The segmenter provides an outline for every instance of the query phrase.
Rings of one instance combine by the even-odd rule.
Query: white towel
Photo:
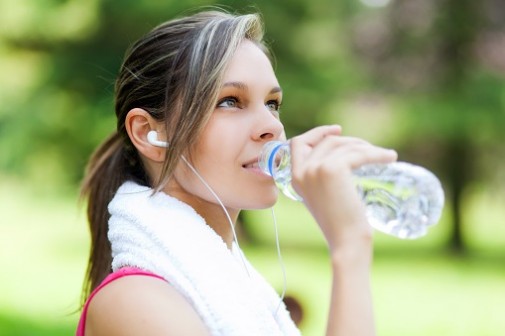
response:
[[[282,303],[278,310],[280,298],[274,290],[246,260],[247,272],[242,261],[243,253],[235,246],[231,252],[221,237],[188,205],[162,192],[153,193],[153,189],[130,182],[125,182],[119,189],[109,205],[110,218],[108,236],[111,243],[113,260],[112,265],[113,271],[125,266],[135,266],[162,276],[190,302],[209,329],[212,335],[233,336],[250,336],[301,335]]]

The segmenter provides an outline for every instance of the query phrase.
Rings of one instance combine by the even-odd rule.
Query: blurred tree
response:
[[[112,99],[115,76],[127,46],[141,35],[165,19],[180,13],[186,7],[179,1],[171,1],[144,3],[133,1],[116,2],[95,0],[84,2],[75,0],[32,3],[28,1],[12,2],[5,1],[0,4],[1,14],[6,19],[0,33],[0,43],[7,51],[3,58],[16,66],[28,67],[33,73],[22,73],[27,83],[16,101],[0,107],[0,149],[4,155],[0,160],[0,167],[28,176],[39,175],[42,169],[48,180],[54,179],[75,184],[80,178],[90,153],[116,126]],[[2,87],[9,87],[10,78],[15,77],[20,73],[7,69],[8,65],[2,70],[8,70]],[[18,146],[12,148],[14,141]]]
[[[191,2],[169,1],[144,3],[133,1],[116,2],[103,0],[32,3],[28,0],[16,2],[4,1],[0,5],[0,18],[4,19],[0,32],[0,44],[4,49],[1,57],[4,64],[5,81],[0,82],[3,88],[11,86],[11,77],[22,83],[3,97],[13,103],[0,106],[0,149],[4,155],[0,159],[0,168],[26,176],[41,176],[44,180],[55,175],[70,183],[80,180],[83,168],[91,151],[114,127],[112,96],[114,80],[125,50],[131,42],[160,22],[198,6],[215,4],[215,1],[196,0]],[[342,12],[332,1],[319,1],[309,2],[298,0],[273,2],[261,1],[257,3],[230,1],[219,1],[226,9],[243,12],[262,11],[267,23],[267,36],[276,56],[282,60],[277,67],[287,94],[289,116],[284,118],[289,135],[296,134],[319,123],[318,117],[325,109],[320,97],[336,91],[342,77],[353,77],[352,69],[344,66],[347,54],[333,42],[339,33],[337,18]],[[11,69],[20,67],[30,69],[20,73]],[[14,141],[17,145],[14,151],[11,145]]]
[[[419,159],[424,160],[443,177],[448,187],[448,203],[452,208],[454,225],[449,244],[452,249],[462,252],[465,248],[462,232],[464,195],[467,187],[476,180],[484,180],[489,176],[480,163],[489,148],[496,150],[496,144],[503,143],[505,124],[505,106],[503,85],[505,74],[505,48],[503,44],[505,19],[500,2],[492,0],[482,1],[462,0],[426,1],[405,0],[396,2],[368,21],[363,20],[355,26],[354,42],[355,50],[365,61],[379,86],[396,95],[403,112],[402,123],[403,135],[399,136],[404,151]]]
[[[505,122],[503,77],[505,73],[504,25],[505,19],[500,0],[422,0],[346,0],[342,1],[324,0],[259,0],[255,2],[224,0],[219,4],[238,12],[261,11],[266,23],[267,39],[277,59],[276,70],[285,92],[282,117],[289,137],[322,123],[342,123],[348,133],[399,148],[403,159],[420,163],[437,172],[446,182],[455,225],[450,245],[457,250],[463,250],[461,209],[465,190],[473,180],[489,178],[491,170],[481,160],[500,160],[489,153],[501,153]],[[80,179],[89,154],[115,127],[112,99],[114,79],[127,46],[156,24],[197,6],[217,4],[209,0],[178,1],[174,0],[144,2],[99,0],[36,1],[24,0],[16,1],[0,0],[0,152],[0,170],[53,183],[57,181],[74,184]]]

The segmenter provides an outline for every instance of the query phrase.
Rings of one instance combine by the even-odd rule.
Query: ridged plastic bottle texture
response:
[[[365,165],[355,170],[354,172],[358,192],[365,204],[369,223],[376,229],[385,233],[404,239],[415,239],[425,235],[429,227],[436,224],[440,219],[444,203],[444,193],[439,180],[434,174],[422,167],[404,162],[396,162],[388,164],[377,164]],[[278,188],[288,197],[295,200],[302,201],[301,197],[296,193],[291,184],[291,167],[290,148],[287,142],[272,141],[265,145],[260,155],[259,166],[266,173],[272,176]]]

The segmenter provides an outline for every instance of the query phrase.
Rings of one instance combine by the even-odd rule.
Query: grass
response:
[[[502,318],[502,307],[505,300],[505,233],[503,202],[498,198],[475,197],[468,207],[467,219],[480,225],[468,225],[465,231],[473,253],[458,257],[441,249],[448,233],[448,214],[444,215],[442,223],[432,229],[426,238],[415,241],[402,241],[380,234],[376,234],[376,251],[372,274],[372,278],[378,335],[393,336],[397,335],[492,336],[499,335],[505,328],[505,322]],[[74,312],[78,307],[81,284],[87,257],[88,237],[83,214],[77,207],[74,195],[63,197],[33,188],[28,188],[4,180],[0,182],[0,210],[3,218],[0,224],[0,265],[2,272],[0,279],[0,335],[72,335],[79,316]],[[327,317],[330,276],[329,264],[319,231],[299,204],[283,200],[277,208],[283,254],[288,276],[288,294],[296,297],[305,309],[301,327],[304,335],[322,335]],[[252,238],[262,243],[257,245],[243,243],[250,260],[278,290],[282,287],[282,276],[273,244],[273,232],[271,216],[268,210],[246,214],[254,223]]]
[[[505,297],[505,271],[498,260],[475,257],[462,258],[445,254],[414,254],[392,255],[379,253],[375,260],[372,277],[375,309],[378,335],[440,335],[497,336],[505,327],[502,310]],[[306,312],[302,326],[305,335],[323,335],[327,312],[330,282],[329,266],[324,253],[299,250],[284,253],[288,276],[288,294],[297,297],[304,305]],[[281,288],[282,279],[277,267],[267,260],[275,257],[272,251],[255,254],[253,261],[259,269],[269,275],[277,288]]]
[[[63,199],[33,190],[21,188],[16,184],[2,183],[0,189],[0,209],[2,216],[0,227],[0,236],[2,240],[0,247],[0,265],[2,272],[0,279],[1,296],[0,303],[0,335],[71,335],[75,327],[77,315],[73,313],[78,309],[80,288],[86,262],[87,234],[82,215],[77,210],[75,201]]]

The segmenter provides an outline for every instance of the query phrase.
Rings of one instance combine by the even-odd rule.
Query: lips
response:
[[[242,167],[247,168],[259,168],[258,159],[259,158],[254,158],[256,159],[251,160],[246,163],[242,165]]]

